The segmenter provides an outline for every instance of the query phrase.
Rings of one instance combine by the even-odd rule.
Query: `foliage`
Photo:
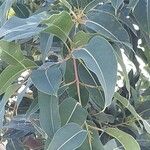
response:
[[[44,0],[30,0],[26,1],[22,0],[0,0],[0,67],[0,116],[1,148],[6,141],[6,149],[9,150],[41,149],[46,150],[111,150],[115,149],[134,150],[150,150],[150,98],[150,30],[150,2],[147,0]],[[122,81],[122,87],[118,84]],[[126,64],[130,62],[130,66]]]

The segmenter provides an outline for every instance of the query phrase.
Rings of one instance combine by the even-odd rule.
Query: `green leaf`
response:
[[[41,12],[43,13],[36,14],[29,17],[25,19],[21,18],[19,18],[15,16],[6,21],[6,22],[0,29],[0,37],[1,39],[4,35],[4,39],[8,41],[12,41],[25,38],[30,38],[31,36],[39,34],[39,32],[40,32],[46,28],[44,27],[40,27],[38,26],[43,20],[47,18],[46,12]]]
[[[130,135],[116,128],[107,128],[105,131],[106,133],[115,138],[122,144],[125,150],[132,150],[130,149],[135,150],[140,150],[140,147],[136,140]]]
[[[92,1],[88,3],[86,7],[85,7],[83,11],[87,13],[89,11],[96,7],[98,5],[99,5],[100,2],[105,2],[107,0],[92,0]]]
[[[59,38],[64,42],[67,42],[65,41],[69,38],[68,36],[73,26],[73,22],[71,16],[66,12],[64,11],[58,14],[53,15],[48,19],[43,22],[46,23],[48,27],[44,30],[44,32],[51,33],[55,35]]]
[[[45,66],[41,67],[37,70],[33,70],[31,76],[32,81],[36,88],[40,91],[47,94],[52,95],[57,95],[57,92],[61,83],[63,75],[62,74],[62,65],[58,64],[54,64],[48,63],[49,64],[45,64]]]
[[[4,61],[9,64],[11,64],[6,67],[0,75],[0,80],[1,84],[0,87],[0,94],[2,94],[13,81],[18,78],[20,74],[24,71],[28,69],[32,69],[36,67],[36,64],[32,61],[24,57],[22,53],[19,45],[12,42],[0,41],[0,58]]]
[[[148,34],[149,36],[150,34],[150,1],[148,0],[139,0],[139,1],[136,6],[134,10],[134,15],[138,23],[138,24],[142,30]]]
[[[7,88],[3,97],[1,101],[0,102],[0,109],[1,107],[0,112],[0,128],[2,128],[4,119],[5,110],[5,106],[9,99],[17,90],[17,89],[21,86],[17,84],[13,84],[8,87]]]
[[[81,129],[82,128],[78,125],[74,123],[70,123],[66,125],[59,129],[55,134],[47,150],[72,150],[76,149],[81,146],[81,145],[84,141],[87,135],[87,132],[85,130]]]
[[[79,150],[104,150],[104,148],[100,140],[100,138],[98,133],[99,132],[89,127],[87,127],[87,131],[88,133],[87,137],[85,141],[80,148],[76,149]],[[88,121],[87,125],[89,125],[95,127],[95,124],[92,122]]]
[[[89,93],[89,94],[90,101],[93,101],[96,105],[98,109],[98,111],[99,111],[103,110],[105,103],[104,94],[101,87],[100,86],[99,81],[98,83],[96,76],[95,78],[95,74],[94,74],[88,70],[89,69],[85,66],[86,65],[82,63],[82,66],[81,63],[78,67],[78,69],[79,77],[83,85],[84,86],[85,86]]]
[[[4,69],[0,75],[0,94],[4,93],[8,86],[16,80],[20,75],[20,74],[28,69],[32,69],[36,67],[36,64],[33,62],[27,59],[24,59],[22,62],[26,68],[25,68],[19,64],[17,64],[14,66],[15,65],[10,65]]]
[[[137,121],[141,120],[147,132],[150,133],[150,126],[149,122],[148,122],[139,115],[134,108],[127,99],[121,96],[120,94],[116,93],[115,93],[114,97],[125,107],[126,107],[137,120]]]
[[[140,0],[130,0],[128,6],[128,7],[132,9],[133,12],[135,8],[139,1]]]
[[[137,120],[141,119],[141,118],[137,112],[135,111],[134,107],[130,104],[129,100],[128,100],[124,97],[119,94],[120,93],[115,93],[114,96],[114,98],[118,100],[124,107],[128,109],[131,113]]]
[[[45,62],[45,58],[49,56],[48,54],[50,51],[52,46],[53,40],[53,38],[54,36],[47,33],[41,33],[40,36],[40,50],[42,54],[42,58],[43,62]]]
[[[114,51],[119,64],[120,64],[121,67],[123,72],[124,78],[126,83],[126,87],[129,93],[129,98],[130,96],[130,83],[128,75],[126,68],[125,62],[123,60],[122,54],[120,49],[119,46],[113,44],[113,48],[116,50]]]
[[[116,15],[117,13],[117,12],[120,6],[123,4],[124,0],[111,0],[112,5],[115,9],[116,14],[115,12]]]
[[[150,119],[150,106],[149,108],[150,104],[150,100],[145,100],[147,101],[140,102],[136,108],[135,108],[137,112],[142,118],[146,119]],[[146,94],[150,94],[149,90],[150,90],[149,88],[147,92],[149,92]]]
[[[144,127],[148,134],[150,134],[150,123],[146,120],[142,119],[142,120]]]
[[[78,33],[74,36],[73,43],[74,41],[73,45],[73,48],[77,48],[82,47],[88,43],[91,38],[92,38],[93,34],[88,33],[81,31],[77,32]]]
[[[0,26],[2,26],[5,22],[7,19],[7,14],[12,5],[14,1],[15,0],[5,0],[0,7],[0,15],[1,13],[0,18]]]
[[[70,10],[72,10],[72,6],[65,0],[60,0],[60,2]]]
[[[19,3],[15,3],[12,7],[15,12],[15,15],[20,18],[26,18],[30,16],[30,11],[28,7],[24,4]]]
[[[20,46],[20,45],[13,43],[15,42],[11,42],[3,41],[4,40],[0,41],[0,58],[8,63],[13,65],[18,64],[19,64],[25,68],[24,64],[22,64],[22,59],[23,61],[24,57],[21,51]]]
[[[95,36],[95,37],[91,39],[88,45],[84,48],[78,49],[73,51],[72,54],[76,59],[80,59],[83,60],[88,69],[95,73],[98,79],[101,84],[105,94],[105,107],[109,106],[111,103],[112,98],[114,93],[116,83],[117,71],[117,63],[113,50],[112,46],[103,38],[99,36]]]
[[[120,150],[122,149],[119,149],[119,145],[118,147],[117,144],[115,140],[116,139],[111,139],[111,140],[107,142],[104,146],[104,149],[106,150],[110,150],[110,146],[111,148],[111,150],[116,150],[114,149]]]
[[[44,93],[40,92],[38,92],[38,102],[40,110],[40,123],[43,130],[44,128],[44,130],[51,139],[55,133],[61,126],[61,122],[59,112],[58,98],[54,96],[48,95]]]
[[[62,102],[60,106],[60,114],[62,126],[71,122],[77,123],[77,124],[81,125],[85,122],[87,115],[87,113],[85,109],[83,108],[82,107],[75,99],[71,98],[68,98]]]
[[[129,36],[127,32],[122,26],[121,24],[116,17],[109,13],[101,10],[93,10],[89,12],[88,12],[87,16],[88,18],[85,23],[86,26],[91,29],[105,37],[111,40],[122,44],[126,44],[128,45],[130,43]]]

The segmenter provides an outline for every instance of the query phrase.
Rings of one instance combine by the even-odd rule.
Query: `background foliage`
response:
[[[150,144],[150,69],[150,0],[48,0],[0,0],[0,45],[0,109],[1,149],[14,150],[36,149],[39,150],[102,150],[150,150]]]

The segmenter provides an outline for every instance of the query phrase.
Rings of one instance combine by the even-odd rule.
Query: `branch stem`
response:
[[[75,79],[76,83],[77,91],[79,102],[82,106],[80,91],[80,83],[78,75],[78,72],[76,59],[73,58],[73,62],[75,75]]]

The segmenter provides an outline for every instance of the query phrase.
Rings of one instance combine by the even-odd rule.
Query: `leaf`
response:
[[[86,7],[85,7],[83,11],[87,13],[89,11],[96,7],[98,4],[99,6],[99,3],[107,1],[105,0],[92,0],[92,1],[88,3]]]
[[[8,86],[16,80],[20,75],[20,74],[28,69],[32,69],[36,67],[36,64],[33,62],[27,59],[23,59],[25,60],[23,61],[22,62],[26,68],[25,68],[19,64],[17,64],[14,66],[15,65],[10,65],[4,69],[0,75],[0,94],[4,93]]]
[[[38,102],[40,110],[40,123],[42,127],[49,137],[52,138],[55,133],[61,126],[61,122],[59,113],[58,98],[54,96],[45,94],[46,93],[38,92]]]
[[[71,16],[66,12],[64,11],[58,14],[53,15],[48,19],[43,22],[48,26],[44,31],[44,32],[51,33],[55,35],[59,38],[64,42],[69,38],[68,36],[73,26],[73,22]]]
[[[104,149],[106,150],[113,150],[117,149],[118,150],[122,150],[118,148],[120,147],[118,147],[116,142],[115,139],[113,139],[109,141],[104,145]],[[111,149],[110,148],[111,146]]]
[[[83,85],[84,86],[85,86],[89,93],[89,98],[91,103],[92,100],[98,109],[96,110],[100,111],[103,110],[105,103],[104,94],[101,87],[100,88],[100,83],[98,82],[96,77],[94,73],[90,72],[86,66],[84,66],[86,65],[82,63],[82,66],[81,63],[78,67],[78,71],[79,77]]]
[[[128,7],[132,9],[133,12],[135,8],[139,1],[140,0],[130,0],[128,6]]]
[[[142,119],[142,120],[144,127],[148,134],[150,134],[150,123],[146,120]]]
[[[28,38],[36,34],[37,34],[37,32],[41,31],[41,28],[43,31],[43,28],[37,26],[46,18],[46,14],[47,13],[43,12],[32,16],[29,16],[31,17],[25,19],[19,18],[15,16],[6,21],[6,22],[0,29],[0,38],[5,37],[3,36],[7,36],[7,38],[4,38],[10,41],[18,39],[27,38]]]
[[[129,102],[128,100],[117,93],[115,93],[114,97],[125,107],[126,107],[137,120],[137,121],[141,120],[147,132],[150,133],[150,124],[138,114],[134,108]]]
[[[125,150],[132,150],[130,149],[135,150],[140,150],[140,147],[136,140],[130,135],[116,128],[107,128],[105,131],[106,133],[115,138],[122,144]]]
[[[70,10],[72,10],[72,6],[65,0],[60,0],[60,2]]]
[[[123,4],[124,0],[111,0],[111,3],[114,8],[115,8],[115,12],[117,12],[115,13],[116,15],[118,10],[119,8],[122,4]]]
[[[84,141],[87,135],[87,132],[84,130],[80,128],[80,126],[74,123],[70,123],[66,125],[59,129],[55,134],[47,150],[72,150],[76,149],[81,146],[81,145]]]
[[[27,119],[30,118],[31,114],[32,115],[39,110],[38,100],[36,99],[34,100],[33,101],[30,106],[26,112],[25,116]]]
[[[20,46],[21,45],[16,44],[13,42],[10,43],[6,41],[1,40],[3,41],[0,41],[0,58],[8,63],[13,65],[18,64],[19,64],[24,67],[24,66],[21,62],[24,58],[24,57],[21,51]]]
[[[93,8],[98,2],[99,1],[99,3],[107,1],[107,0],[77,0],[79,1],[75,0],[67,0],[71,3],[69,4],[73,4],[71,5],[77,8],[80,8],[82,10],[87,10],[88,12],[88,10]]]
[[[138,23],[138,24],[142,30],[148,34],[149,36],[150,34],[150,1],[148,0],[139,0],[139,1],[136,6],[134,10],[134,15]]]
[[[93,10],[89,12],[88,11],[87,17],[89,18],[85,21],[85,25],[89,28],[100,34],[105,37],[111,40],[122,44],[127,44],[127,46],[130,42],[128,33],[126,31],[115,17],[111,14],[107,12],[100,10]],[[122,36],[123,35],[125,36]]]
[[[141,118],[137,112],[135,111],[134,107],[130,104],[129,100],[128,100],[124,97],[119,94],[120,93],[115,93],[114,96],[114,98],[118,100],[124,107],[128,109],[131,113],[137,120],[141,119]]]
[[[73,41],[74,43],[73,44],[73,48],[78,48],[83,46],[87,44],[92,37],[93,35],[94,34],[90,34],[82,31],[79,31],[79,33],[78,31],[74,37]]]
[[[84,121],[85,122],[87,115],[87,113],[85,109],[83,108],[82,107],[76,100],[70,97],[71,98],[68,98],[62,102],[59,109],[60,109],[60,113],[61,121],[62,126],[71,122],[73,122],[79,124],[79,125],[83,125]]]
[[[80,59],[83,60],[88,69],[95,73],[98,79],[101,84],[105,94],[105,107],[109,106],[111,103],[112,98],[114,93],[116,83],[117,69],[117,64],[115,56],[113,52],[113,49],[109,43],[103,38],[99,36],[95,36],[95,37],[91,39],[88,45],[84,48],[78,49],[73,51],[72,54],[76,59]]]
[[[47,33],[41,33],[40,38],[40,50],[42,54],[42,57],[44,59],[42,59],[44,63],[46,57],[48,57],[48,54],[51,49],[53,41],[53,35],[51,35]]]
[[[120,49],[119,46],[113,44],[113,48],[115,49],[115,54],[119,64],[120,64],[121,67],[123,72],[124,78],[126,83],[126,87],[129,93],[129,98],[130,96],[130,83],[128,75],[126,68],[125,62],[123,61],[123,57]]]
[[[28,59],[25,58],[22,53],[19,45],[12,42],[11,43],[6,41],[2,41],[4,40],[0,41],[0,57],[1,59],[9,64],[3,71],[0,75],[0,94],[2,94],[13,81],[18,78],[20,74],[24,71],[28,69],[31,69],[36,67],[36,64],[32,61]]]
[[[20,18],[26,18],[30,16],[30,11],[28,7],[24,4],[18,3],[19,2],[15,3],[12,7],[15,12],[16,16]]]
[[[8,87],[7,88],[3,97],[1,101],[0,102],[0,109],[1,107],[0,112],[0,128],[2,128],[4,119],[5,110],[5,106],[9,99],[16,91],[16,90],[21,86],[17,84],[13,84]]]
[[[145,119],[149,119],[150,117],[150,106],[149,108],[150,104],[150,100],[145,100],[147,101],[140,102],[137,107],[136,110],[139,115],[143,118]],[[150,92],[146,91],[148,92],[149,95],[150,93]]]
[[[61,83],[63,75],[62,72],[62,65],[58,64],[50,64],[50,65],[46,63],[45,65],[48,65],[44,67],[45,66],[38,68],[40,69],[34,70],[32,71],[31,78],[33,83],[38,90],[46,94],[51,95],[57,95],[57,92]]]
[[[86,128],[88,133],[86,140],[84,142],[81,147],[76,150],[104,150],[103,144],[101,143],[100,138],[98,133],[99,132],[94,129],[90,128],[90,126],[91,126],[95,127],[95,124],[93,122],[89,121],[88,121],[87,125],[89,125],[89,127]]]
[[[7,18],[7,14],[12,5],[14,1],[15,0],[5,0],[0,7],[0,15],[1,13],[0,18],[0,26],[1,26],[6,22]]]

